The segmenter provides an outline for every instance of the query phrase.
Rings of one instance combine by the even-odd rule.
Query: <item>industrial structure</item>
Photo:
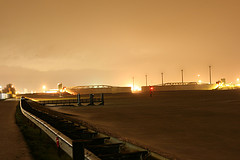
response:
[[[165,83],[162,85],[154,85],[150,87],[148,86],[142,86],[142,92],[149,92],[151,87],[153,87],[153,90],[156,91],[168,91],[185,90],[212,90],[217,88],[219,86],[216,84],[199,84],[196,82],[174,82],[172,83]]]
[[[68,93],[75,95],[80,94],[89,94],[106,93],[131,93],[131,87],[121,87],[105,85],[90,85],[88,86],[81,86],[67,87],[66,90]]]

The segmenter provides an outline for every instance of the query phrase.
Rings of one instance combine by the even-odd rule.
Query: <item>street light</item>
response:
[[[44,85],[42,87],[44,93],[46,89],[46,86]]]

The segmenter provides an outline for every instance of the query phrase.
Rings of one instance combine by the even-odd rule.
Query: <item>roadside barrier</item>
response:
[[[36,125],[50,137],[56,144],[57,145],[71,157],[74,159],[72,160],[101,160],[97,157],[91,152],[84,148],[83,143],[82,145],[81,141],[71,139],[56,129],[46,122],[27,111],[24,108],[22,104],[26,99],[25,98],[21,98],[20,101],[20,107],[21,111],[25,117],[26,117],[30,120]]]
[[[93,128],[88,128],[84,122],[80,122],[65,115],[61,113],[51,110],[46,107],[41,106],[40,104],[29,99],[21,98],[20,101],[20,108],[23,114],[30,120],[35,124],[42,130],[56,143],[56,147],[60,148],[64,151],[71,157],[75,160],[101,160],[99,159],[108,160],[124,160],[128,159],[143,160],[151,159],[158,160],[170,160],[162,156],[149,151],[145,149],[129,143],[128,142],[124,142],[116,138],[98,132]],[[80,94],[79,97],[80,100]]]
[[[95,97],[95,95],[94,94],[90,94],[88,99],[83,97],[82,98],[80,94],[78,94],[76,98],[63,98],[48,100],[37,100],[37,101],[33,99],[32,100],[37,102],[41,104],[42,105],[52,104],[55,105],[66,105],[77,104],[78,106],[82,106],[84,104],[88,105],[86,106],[100,105],[104,105],[104,95],[103,93],[99,96],[101,97]]]

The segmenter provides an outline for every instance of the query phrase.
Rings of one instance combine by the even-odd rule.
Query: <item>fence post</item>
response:
[[[101,101],[100,105],[104,105],[104,94],[102,92],[101,97]]]
[[[90,94],[90,100],[89,98],[90,102],[89,105],[94,105],[94,94]]]
[[[85,159],[84,156],[84,148],[83,143],[79,142],[76,140],[74,141],[72,141],[73,149],[73,160],[84,160]]]
[[[81,103],[80,94],[77,94],[77,98],[78,106],[81,106]]]

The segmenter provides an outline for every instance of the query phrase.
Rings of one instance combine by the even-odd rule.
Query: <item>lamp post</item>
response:
[[[181,70],[182,80],[182,86],[183,84],[183,70]]]
[[[162,87],[163,85],[163,73],[161,73],[162,81]]]
[[[212,84],[211,80],[212,82],[212,78],[211,75],[212,77],[211,73],[212,71],[211,70],[211,66],[209,66],[209,72],[210,84]]]
[[[147,74],[145,75],[146,81],[146,87],[147,85]]]

